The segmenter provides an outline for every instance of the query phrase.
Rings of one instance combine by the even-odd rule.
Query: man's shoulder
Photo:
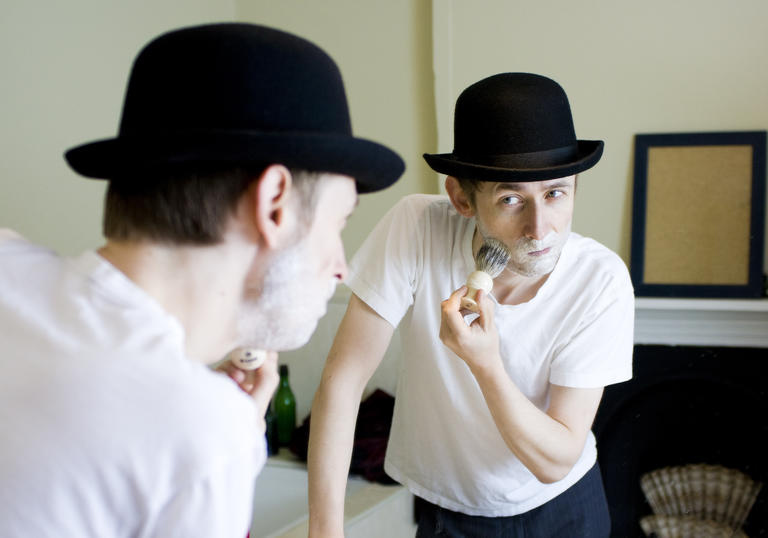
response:
[[[618,254],[595,239],[572,232],[566,245],[567,253],[566,259],[567,271],[575,280],[579,280],[579,275],[592,282],[599,281],[605,282],[610,281],[623,285],[631,285],[627,265]]]
[[[153,391],[162,390],[164,400],[168,402],[167,412],[162,419],[165,423],[165,427],[175,432],[175,441],[187,445],[196,457],[205,459],[226,449],[232,449],[239,444],[250,444],[249,439],[256,435],[257,417],[256,408],[252,399],[239,389],[236,384],[223,374],[211,370],[206,366],[194,363],[183,364],[162,376],[158,376]],[[151,408],[144,411],[151,414]],[[180,361],[190,361],[183,357]]]
[[[0,303],[8,305],[18,305],[22,303],[28,307],[34,302],[38,302],[48,289],[59,289],[62,281],[61,275],[63,260],[58,254],[49,249],[31,242],[10,229],[0,229],[0,279],[5,285],[0,287]]]
[[[600,266],[605,266],[614,269],[626,269],[626,265],[619,255],[615,252],[595,239],[573,232],[569,236],[567,247],[569,250],[572,258],[580,263],[591,263]]]
[[[433,229],[448,233],[455,228],[461,228],[468,220],[457,212],[447,195],[433,194],[419,194],[405,195],[393,208],[391,212],[391,218],[401,220],[415,226],[420,229]]]
[[[13,230],[8,228],[4,228],[0,227],[0,245],[4,245],[13,241],[24,241],[24,238],[17,232]]]
[[[453,208],[447,195],[414,193],[406,195],[395,204],[394,209],[401,212],[409,212],[416,215],[423,214],[437,214],[450,212]]]
[[[54,258],[58,257],[55,252],[49,249],[31,242],[15,231],[7,228],[0,228],[0,254],[3,258],[3,265],[7,267],[10,259],[16,260],[20,260],[26,257],[41,257]]]

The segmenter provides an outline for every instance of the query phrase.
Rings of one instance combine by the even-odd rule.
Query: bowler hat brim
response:
[[[149,136],[124,136],[91,142],[68,150],[65,154],[66,160],[77,173],[90,178],[115,180],[125,179],[138,180],[140,175],[176,167],[234,167],[261,166],[277,163],[293,168],[347,175],[355,179],[358,192],[362,193],[378,191],[391,185],[401,176],[405,168],[404,162],[395,152],[380,144],[364,139],[341,134],[294,132],[275,133],[246,130],[203,130],[196,132],[171,132]]]
[[[594,166],[601,159],[604,143],[599,140],[577,140],[577,153],[567,162],[547,167],[531,168],[506,168],[477,163],[457,156],[453,153],[439,154],[423,154],[424,158],[431,168],[437,172],[458,178],[500,182],[526,182],[547,180],[570,176],[586,170]]]

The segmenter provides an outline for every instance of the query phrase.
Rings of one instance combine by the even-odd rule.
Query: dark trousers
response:
[[[599,467],[596,465],[581,479],[567,490],[547,503],[522,514],[506,517],[493,517],[473,516],[455,512],[439,507],[420,498],[416,500],[418,527],[416,538],[448,537],[454,538],[604,538],[610,535],[610,517]]]

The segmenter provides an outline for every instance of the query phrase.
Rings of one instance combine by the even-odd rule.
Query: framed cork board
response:
[[[762,272],[766,202],[766,131],[656,134],[638,134],[635,139],[634,189],[630,272],[637,296],[694,297],[760,297],[763,291]]]

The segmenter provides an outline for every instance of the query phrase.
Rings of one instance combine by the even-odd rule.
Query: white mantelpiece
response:
[[[679,299],[638,297],[636,301],[635,344],[649,344],[748,347],[768,348],[768,299]]]

